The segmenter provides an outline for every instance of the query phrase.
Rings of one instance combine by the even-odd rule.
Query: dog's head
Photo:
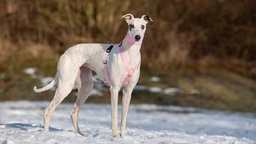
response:
[[[128,35],[134,39],[136,41],[141,41],[139,40],[143,39],[145,31],[146,31],[146,24],[149,22],[153,22],[153,21],[149,16],[145,15],[144,15],[140,18],[133,18],[135,17],[131,14],[127,14],[121,17],[126,20],[126,21],[128,25]]]

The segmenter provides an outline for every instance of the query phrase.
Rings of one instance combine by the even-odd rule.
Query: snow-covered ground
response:
[[[117,137],[113,139],[110,127],[110,104],[84,104],[80,112],[79,122],[81,130],[86,136],[81,136],[73,132],[73,127],[68,114],[73,104],[61,104],[54,113],[52,118],[50,132],[46,133],[43,132],[43,116],[42,112],[49,102],[36,102],[20,101],[16,102],[10,102],[0,103],[0,107],[1,111],[0,116],[0,143],[4,144],[21,143],[79,143],[92,143],[107,144],[114,143],[137,144],[145,143],[148,144],[164,144],[175,143],[180,144],[191,143],[195,144],[199,143],[204,144],[218,144],[222,143],[229,144],[248,144],[256,143],[256,115],[251,113],[235,113],[215,111],[193,108],[168,106],[146,105],[130,105],[127,123],[127,135],[123,138]]]

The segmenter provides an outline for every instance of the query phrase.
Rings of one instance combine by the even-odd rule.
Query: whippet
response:
[[[53,81],[46,86],[39,89],[35,86],[34,91],[38,93],[45,91],[51,88],[55,85],[58,85],[53,99],[44,112],[44,131],[49,131],[49,126],[51,115],[56,108],[71,91],[75,85],[78,90],[77,99],[70,113],[75,132],[83,135],[80,131],[77,120],[79,108],[87,99],[90,94],[93,87],[92,71],[95,71],[99,79],[103,81],[110,86],[111,100],[112,131],[113,136],[116,137],[118,133],[117,126],[118,128],[118,92],[123,87],[122,109],[121,130],[120,134],[123,138],[125,134],[127,114],[132,92],[138,81],[140,73],[141,57],[140,49],[146,29],[146,24],[150,21],[154,21],[148,16],[144,15],[140,18],[136,18],[131,14],[127,14],[121,17],[126,20],[128,27],[128,31],[123,41],[118,44],[102,44],[96,43],[78,44],[69,48],[65,52],[60,58],[58,62],[56,75]]]

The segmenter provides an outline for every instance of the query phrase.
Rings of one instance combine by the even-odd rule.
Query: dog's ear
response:
[[[135,17],[131,14],[126,14],[122,16],[123,19],[124,17],[127,23]]]
[[[148,21],[153,22],[153,21],[149,16],[145,15],[144,15],[140,18],[146,21],[146,22],[150,22]]]

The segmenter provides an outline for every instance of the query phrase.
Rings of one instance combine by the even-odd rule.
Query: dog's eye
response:
[[[130,29],[133,29],[134,27],[133,23],[132,25],[131,23],[129,26]]]
[[[141,26],[142,31],[145,27],[145,25],[141,25]]]

